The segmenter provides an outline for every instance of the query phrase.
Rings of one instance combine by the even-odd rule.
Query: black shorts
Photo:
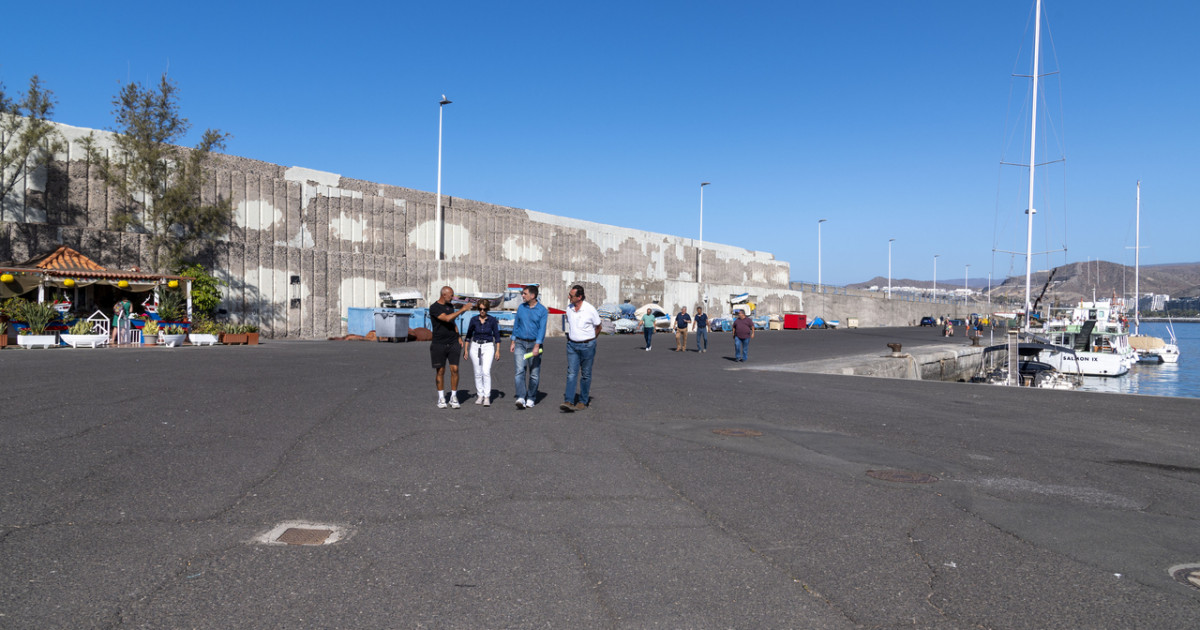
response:
[[[458,366],[462,352],[462,345],[457,339],[452,342],[446,342],[432,341],[430,347],[430,352],[432,367],[436,369],[441,369],[448,363],[452,366]]]

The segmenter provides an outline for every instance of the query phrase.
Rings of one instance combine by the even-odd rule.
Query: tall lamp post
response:
[[[444,106],[453,103],[443,94],[439,106],[438,156],[437,175],[436,210],[436,230],[435,234],[436,246],[436,258],[439,262],[439,282],[440,280],[440,263],[443,259],[443,213],[441,201],[442,148],[442,127]]]
[[[933,299],[936,303],[936,284],[937,260],[940,255],[934,255],[933,260],[933,289],[932,291]]]
[[[826,219],[819,219],[818,222],[818,292],[823,291],[822,287],[821,262],[821,224],[827,221]]]
[[[888,289],[887,296],[890,301],[892,294],[892,284],[891,280],[892,276],[892,243],[896,240],[892,237],[888,242]]]
[[[964,305],[967,301],[967,297],[969,296],[969,270],[970,264],[965,265],[964,280]]]
[[[699,245],[697,249],[698,274],[697,274],[699,289],[701,293],[702,303],[707,304],[707,295],[702,286],[703,279],[702,272],[702,258],[703,236],[703,209],[704,187],[711,184],[710,182],[702,182],[700,185],[700,218]]]

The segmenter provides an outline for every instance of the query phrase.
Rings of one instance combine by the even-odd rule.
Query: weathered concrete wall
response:
[[[539,282],[546,304],[564,307],[568,286],[580,282],[594,304],[655,297],[665,308],[694,307],[703,293],[696,280],[698,254],[703,256],[703,270],[713,315],[727,314],[727,295],[750,291],[766,311],[802,310],[801,293],[789,290],[790,267],[770,254],[706,242],[699,252],[694,240],[444,196],[444,260],[437,260],[435,194],[369,182],[299,167],[288,167],[232,156],[216,156],[211,164],[205,200],[230,199],[235,210],[228,237],[206,245],[194,255],[227,283],[223,306],[234,319],[258,324],[266,336],[316,338],[344,333],[347,308],[377,306],[379,291],[408,286],[433,297],[443,283],[461,292],[495,292],[510,282]],[[79,141],[93,132],[100,147],[112,152],[112,135],[106,132],[58,125],[70,146],[50,167],[33,174],[0,205],[0,260],[22,261],[66,243],[109,268],[150,267],[149,236],[113,228],[116,198],[92,173]]]
[[[809,320],[819,316],[827,320],[839,320],[845,326],[849,318],[858,318],[860,326],[864,327],[917,325],[924,316],[948,316],[954,318],[964,318],[973,313],[990,313],[988,304],[979,302],[908,301],[895,296],[889,300],[884,293],[878,292],[862,295],[849,295],[842,293],[834,293],[835,289],[826,286],[824,291],[804,291],[804,302]]]

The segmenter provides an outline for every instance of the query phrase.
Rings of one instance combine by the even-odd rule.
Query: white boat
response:
[[[1040,359],[1043,352],[1054,354],[1075,355],[1070,349],[1033,342],[1018,342],[1015,330],[1009,343],[993,345],[984,349],[979,372],[971,379],[971,383],[1032,387],[1046,389],[1069,390],[1077,389],[1082,384],[1082,379],[1079,375],[1063,373],[1050,364]]]
[[[1135,250],[1134,328],[1130,341],[1140,362],[1153,363],[1176,363],[1179,359],[1179,351],[1174,334],[1173,328],[1168,322],[1168,330],[1172,336],[1169,344],[1159,337],[1140,334],[1140,188],[1140,180],[1137,184],[1136,209]]]
[[[1053,366],[1061,372],[1076,373],[1086,376],[1099,376],[1114,377],[1126,374],[1138,358],[1130,343],[1128,331],[1121,319],[1121,306],[1111,299],[1089,302],[1082,302],[1059,317],[1046,322],[1039,334],[1050,344],[1073,350],[1073,355],[1061,352],[1043,351],[1038,359]]]

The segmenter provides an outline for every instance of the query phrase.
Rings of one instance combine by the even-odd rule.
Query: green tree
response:
[[[228,199],[220,198],[210,204],[203,201],[202,190],[207,177],[204,167],[211,154],[224,148],[228,134],[207,128],[198,144],[191,150],[175,145],[190,129],[190,122],[180,115],[177,85],[164,74],[156,90],[144,87],[136,82],[125,85],[113,100],[115,122],[115,149],[112,156],[102,152],[91,135],[84,141],[90,158],[97,168],[100,178],[117,192],[122,201],[117,211],[114,227],[150,234],[152,265],[156,271],[176,267],[184,261],[191,246],[199,242],[219,238],[228,232],[233,210]]]
[[[220,288],[223,283],[211,274],[200,264],[184,265],[176,269],[176,274],[191,279],[191,291],[194,313],[212,319],[221,301],[221,293]]]
[[[38,76],[34,75],[30,80],[28,91],[15,102],[6,94],[4,85],[0,82],[0,199],[7,197],[21,180],[36,168],[47,165],[53,158],[54,154],[65,150],[65,143],[62,137],[49,121],[56,103],[51,90],[44,88]]]

